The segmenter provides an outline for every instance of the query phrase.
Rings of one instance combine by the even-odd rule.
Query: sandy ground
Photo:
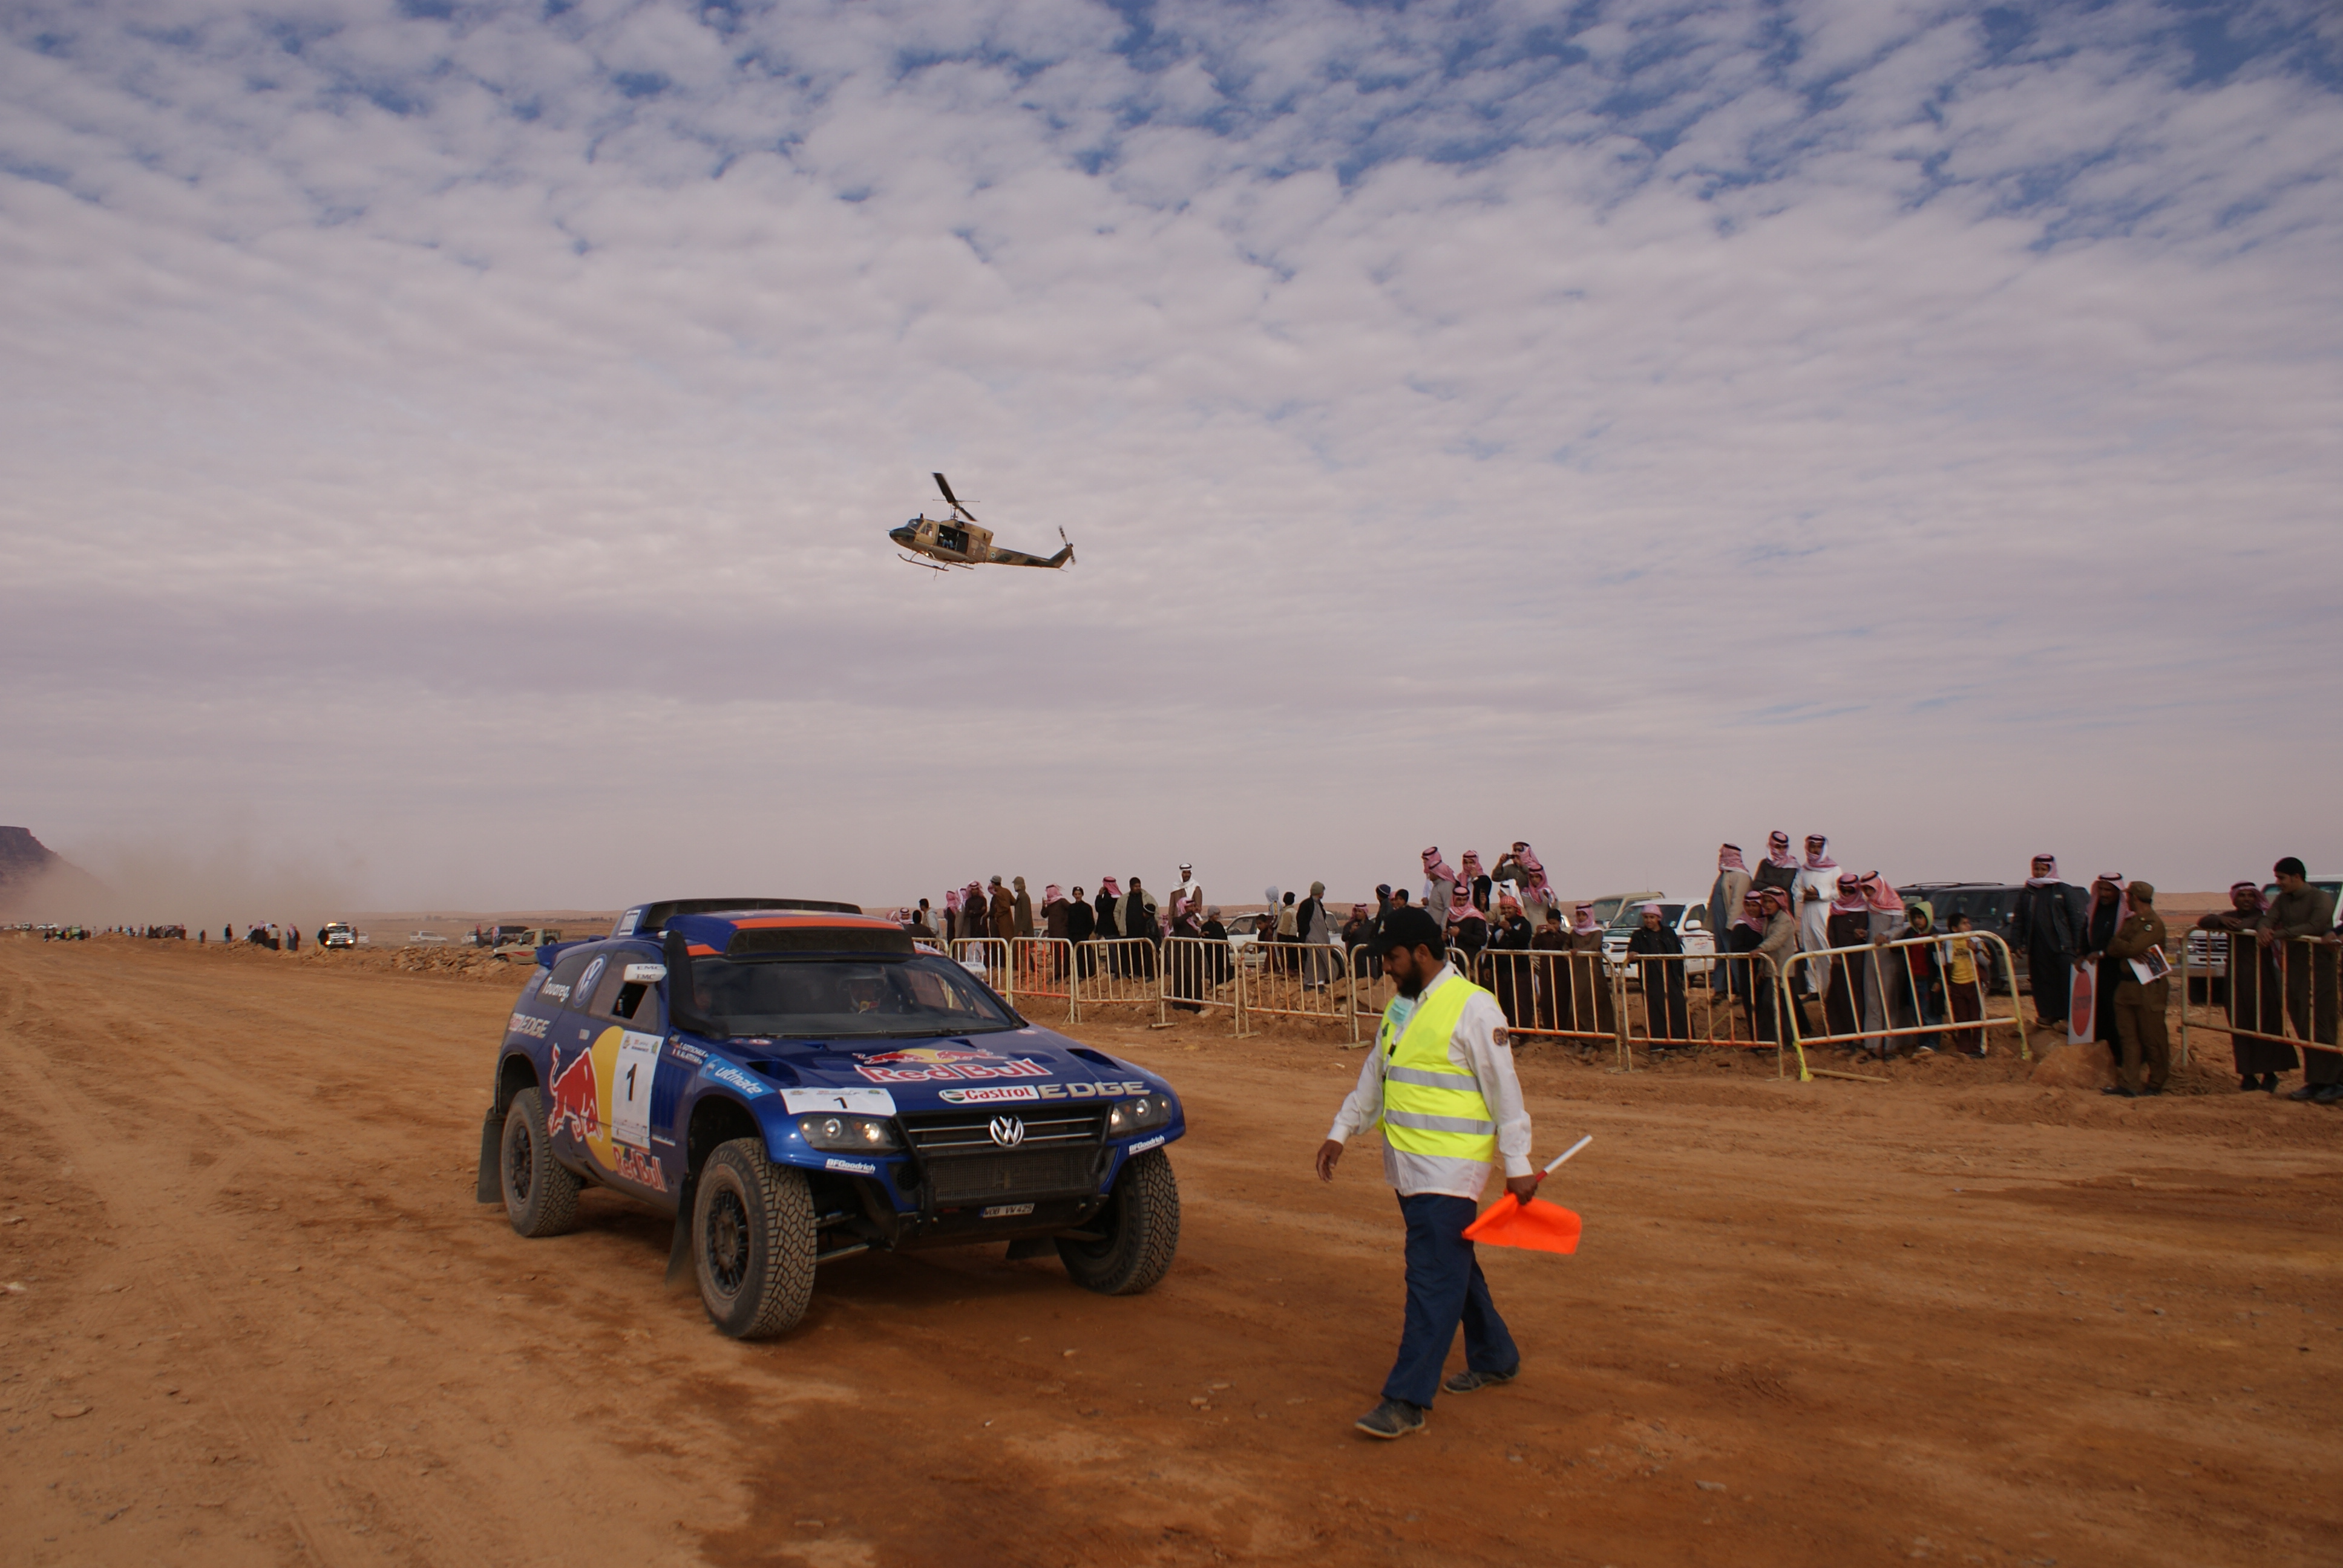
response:
[[[2028,1083],[2016,1062],[1929,1062],[1886,1086],[1776,1081],[1769,1057],[1617,1076],[1543,1047],[1523,1059],[1542,1149],[1595,1133],[1559,1193],[1587,1222],[1575,1258],[1483,1251],[1495,1292],[1528,1356],[1516,1384],[1439,1403],[1426,1436],[1384,1446],[1355,1436],[1395,1345],[1402,1288],[1395,1208],[1365,1147],[1323,1188],[1306,1165],[1359,1060],[1301,1028],[1238,1042],[1209,1022],[1161,1031],[1111,1020],[1071,1031],[1164,1072],[1183,1091],[1194,1131],[1173,1150],[1186,1210],[1180,1262],[1152,1294],[1109,1301],[1074,1291],[1053,1262],[1006,1263],[992,1251],[856,1258],[826,1267],[808,1323],[789,1340],[745,1347],[717,1336],[689,1293],[662,1285],[667,1227],[603,1193],[576,1235],[528,1242],[472,1197],[478,1121],[511,980],[320,963],[259,952],[106,940],[0,943],[0,1560],[11,1563],[1164,1563],[1347,1560],[1412,1563],[2331,1563],[2343,1559],[2339,1113],[2235,1093],[2208,1068],[2163,1101],[2127,1104]]]

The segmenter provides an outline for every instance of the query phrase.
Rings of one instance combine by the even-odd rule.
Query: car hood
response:
[[[885,1090],[900,1111],[973,1105],[1099,1099],[1170,1091],[1162,1080],[1137,1066],[1042,1028],[1030,1026],[1011,1030],[940,1038],[869,1039],[812,1042],[735,1038],[720,1043],[721,1052],[741,1060],[777,1088]]]

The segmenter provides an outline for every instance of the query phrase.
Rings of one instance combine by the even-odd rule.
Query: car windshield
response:
[[[1642,904],[1631,903],[1622,908],[1610,922],[1610,930],[1630,931],[1640,928],[1642,920]],[[1660,908],[1664,926],[1674,927],[1683,913],[1684,906],[1680,903],[1663,903]]]
[[[735,960],[704,957],[692,960],[691,973],[698,1010],[724,1036],[760,1036],[900,1038],[997,1031],[1020,1027],[1020,1022],[960,966],[943,958],[918,955],[906,959],[796,959]]]

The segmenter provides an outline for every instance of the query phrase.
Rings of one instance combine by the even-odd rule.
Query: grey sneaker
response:
[[[1519,1366],[1513,1370],[1502,1372],[1469,1370],[1452,1375],[1443,1381],[1442,1387],[1444,1392],[1460,1394],[1509,1382],[1519,1375]]]
[[[1357,1429],[1370,1436],[1383,1440],[1393,1440],[1423,1431],[1427,1423],[1423,1408],[1403,1401],[1387,1399],[1354,1423]]]

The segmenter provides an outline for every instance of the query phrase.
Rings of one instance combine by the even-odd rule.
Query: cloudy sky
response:
[[[1564,889],[1704,888],[1716,840],[1827,830],[1844,860],[1901,879],[2016,875],[2033,849],[2187,889],[2220,886],[2288,851],[2338,867],[2343,535],[2343,14],[2323,0],[1982,6],[1864,0],[1540,5],[871,3],[15,2],[0,14],[1,816],[95,866],[246,857],[383,907],[595,905],[714,890],[896,900],[994,871],[1082,883],[1192,859],[1218,895],[1324,878],[1342,896],[1412,869],[1417,850],[1535,842]],[[900,564],[882,530],[928,506],[939,467],[1012,548],[1078,548],[1071,571],[933,574]]]

